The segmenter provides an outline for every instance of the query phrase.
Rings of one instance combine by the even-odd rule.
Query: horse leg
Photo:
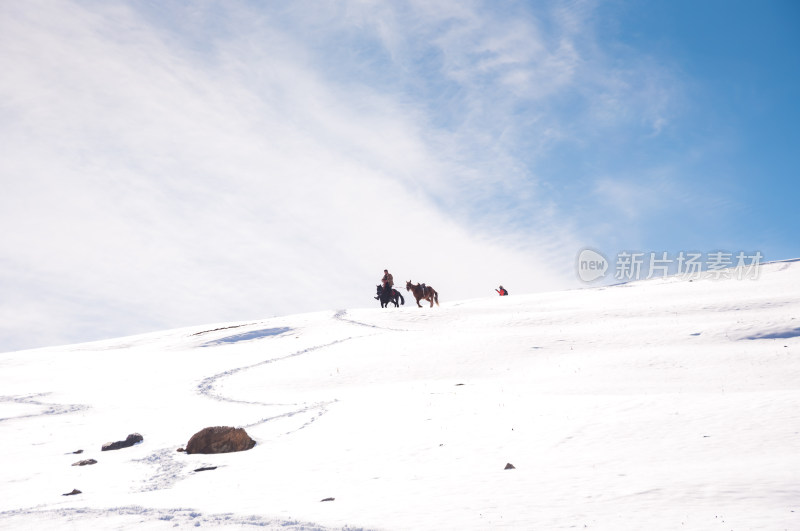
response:
[[[419,302],[420,301],[420,297],[417,297],[415,293],[416,302],[418,306],[419,307],[421,308],[422,307]]]

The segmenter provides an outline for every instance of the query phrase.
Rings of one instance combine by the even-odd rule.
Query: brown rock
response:
[[[102,446],[102,451],[107,451],[120,449],[129,447],[134,445],[143,441],[143,436],[137,433],[133,433],[128,435],[124,441],[118,441],[111,443],[107,443]]]
[[[72,491],[68,493],[62,494],[62,496],[70,496],[79,494],[83,493],[81,491],[77,489],[73,489]]]
[[[507,463],[504,469],[505,470],[515,469],[516,468],[513,464],[509,463]]]
[[[211,454],[235,452],[248,450],[253,448],[256,443],[242,428],[224,427],[219,426],[205,428],[193,435],[186,446],[186,454]]]

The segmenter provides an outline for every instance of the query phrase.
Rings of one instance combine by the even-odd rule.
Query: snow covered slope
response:
[[[407,297],[405,308],[342,310],[178,330],[68,347],[0,354],[0,437],[3,461],[0,483],[0,528],[61,529],[110,528],[163,529],[215,526],[233,529],[570,529],[800,529],[800,261],[765,264],[758,280],[690,281],[670,278],[596,289],[452,302],[421,310]],[[258,443],[251,451],[219,455],[188,455],[176,452],[198,429],[214,425],[243,426]],[[102,443],[123,439],[131,432],[142,433],[144,442],[131,448],[100,453]],[[99,462],[90,466],[69,466],[89,457]],[[80,495],[62,497],[76,488]]]

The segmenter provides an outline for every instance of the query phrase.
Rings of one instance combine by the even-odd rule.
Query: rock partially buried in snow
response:
[[[73,489],[72,491],[68,493],[62,494],[62,496],[70,496],[79,494],[83,493],[81,491],[77,489]]]
[[[82,460],[72,464],[72,466],[83,466],[96,464],[98,462],[94,459],[85,459],[87,460]]]
[[[129,447],[139,443],[143,441],[143,436],[137,433],[133,433],[128,435],[124,441],[118,441],[111,443],[107,443],[102,446],[102,451],[107,451],[120,449]]]
[[[213,454],[245,451],[253,448],[256,443],[246,432],[243,428],[236,428],[230,427],[218,426],[205,428],[193,435],[186,446],[185,450],[187,454]]]
[[[515,469],[516,468],[513,464],[509,463],[507,463],[504,469],[505,470]]]

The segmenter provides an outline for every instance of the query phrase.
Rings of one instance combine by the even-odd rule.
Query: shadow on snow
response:
[[[759,333],[743,338],[748,340],[767,339],[784,339],[796,337],[800,337],[800,326],[795,328],[791,328]]]
[[[289,327],[277,327],[246,332],[229,336],[223,338],[208,342],[202,345],[204,347],[235,343],[246,341],[250,341],[272,336],[276,336],[290,331],[293,329]]]

